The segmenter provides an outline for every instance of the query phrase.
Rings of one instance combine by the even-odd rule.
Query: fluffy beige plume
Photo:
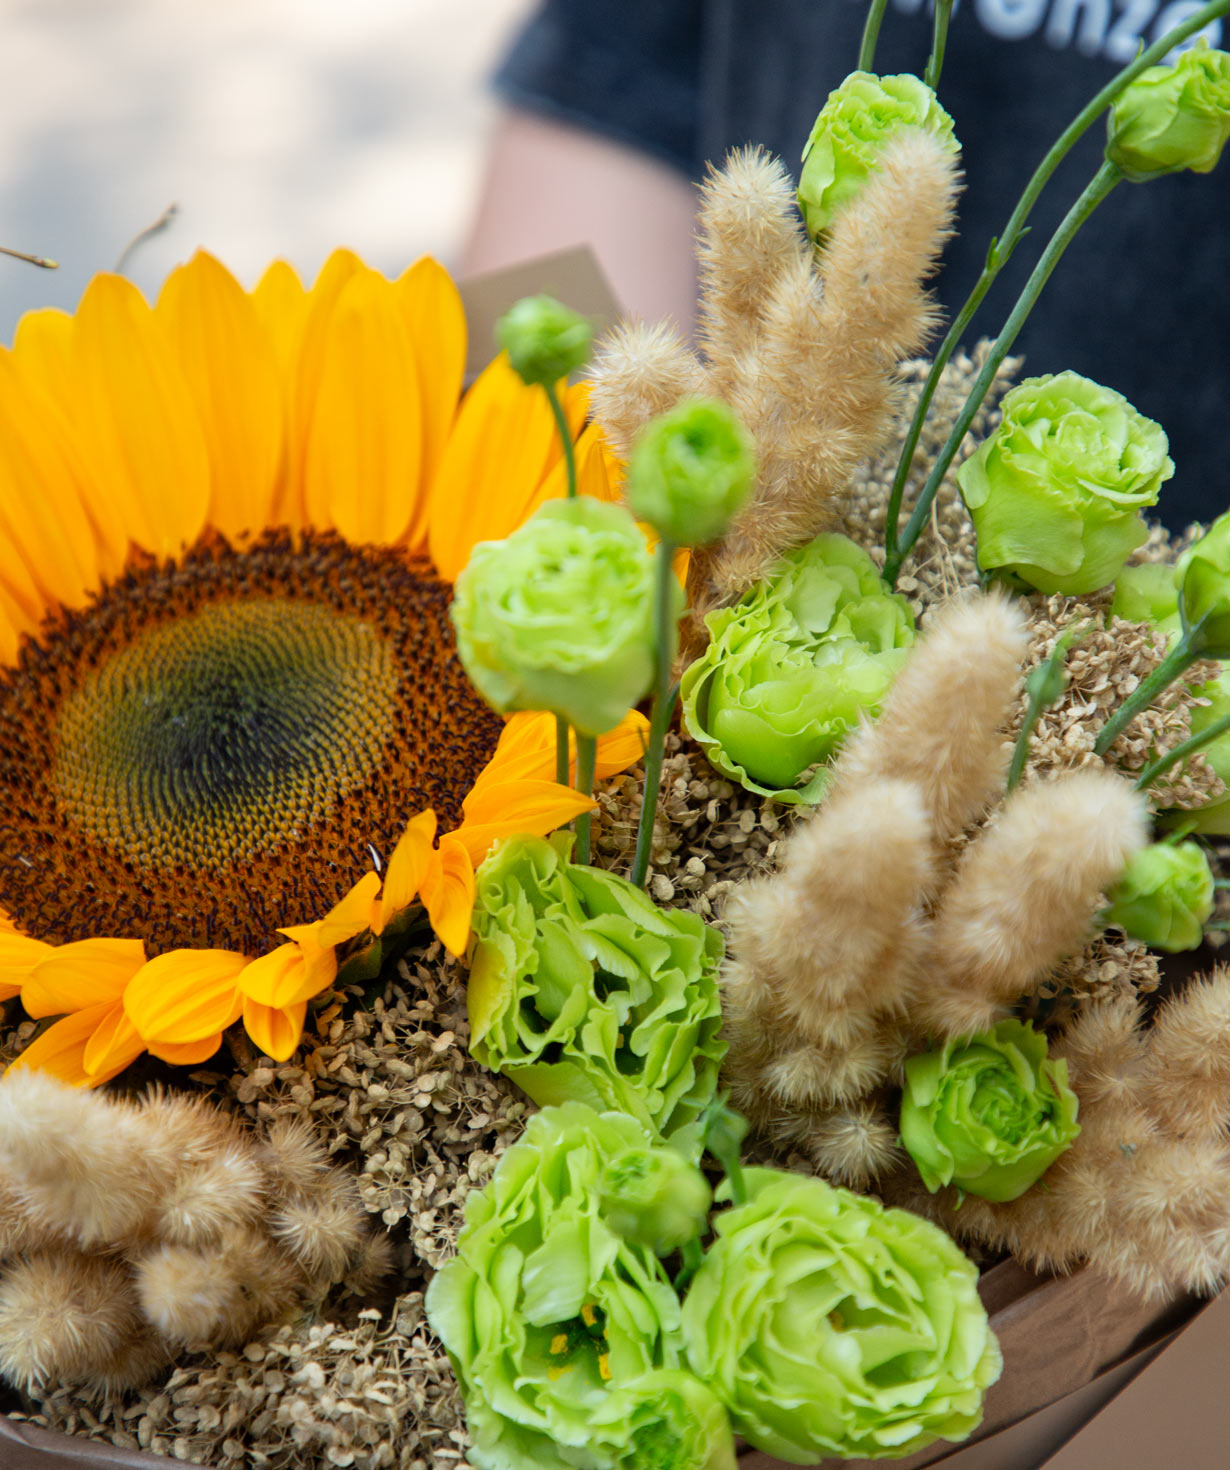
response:
[[[1088,934],[1101,893],[1119,874],[1132,854],[1147,841],[1148,817],[1144,799],[1124,778],[1097,768],[1073,772],[1016,792],[1005,805],[997,822],[969,847],[951,885],[945,890],[932,929],[927,965],[929,984],[920,995],[916,1016],[922,1026],[938,1036],[960,1036],[987,1029],[1005,1014],[1007,1004],[1023,995],[1066,954],[1080,947]]]
[[[158,1237],[169,1243],[199,1246],[215,1241],[228,1225],[253,1221],[264,1205],[266,1182],[259,1162],[249,1143],[236,1139],[222,1142],[214,1156],[180,1172],[159,1201],[155,1229]]]
[[[639,431],[651,419],[673,408],[681,399],[703,392],[703,372],[698,358],[668,324],[629,323],[620,325],[598,343],[590,369],[592,415],[602,424],[613,449],[626,458]]]
[[[327,1284],[338,1281],[345,1275],[350,1262],[360,1254],[366,1232],[367,1217],[351,1180],[338,1171],[331,1171],[313,1191],[289,1198],[270,1216],[269,1228],[276,1241],[310,1277]]]
[[[1230,970],[1219,964],[1210,976],[1191,982],[1161,1007],[1148,1038],[1148,1059],[1140,1095],[1145,1106],[1166,1129],[1175,1134],[1218,1138],[1230,1127]]]
[[[267,1174],[278,1188],[292,1193],[311,1190],[321,1182],[329,1167],[327,1152],[318,1135],[298,1118],[280,1118],[270,1125],[260,1154]]]
[[[864,723],[842,750],[836,774],[839,787],[848,790],[889,775],[918,784],[938,845],[945,845],[981,815],[1001,788],[1009,752],[1001,732],[1020,688],[1020,669],[1028,643],[1026,617],[1018,601],[997,595],[956,598],[930,614],[925,631],[892,686],[878,720]]]
[[[748,372],[739,370],[739,359],[756,344],[766,304],[782,272],[811,254],[795,205],[795,185],[781,162],[756,146],[732,151],[721,170],[711,168],[699,196],[697,253],[700,275],[700,333],[708,361],[706,392],[728,398]]]
[[[833,1182],[858,1191],[866,1190],[900,1163],[902,1156],[898,1141],[898,1125],[879,1101],[867,1100],[816,1119],[808,1132],[805,1146],[818,1172]]]

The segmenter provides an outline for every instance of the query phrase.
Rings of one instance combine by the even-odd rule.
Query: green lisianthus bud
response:
[[[701,1171],[671,1147],[629,1150],[610,1161],[599,1183],[602,1215],[608,1226],[623,1238],[652,1249],[658,1256],[667,1256],[704,1232],[713,1194]]]
[[[682,1329],[690,1367],[726,1404],[737,1432],[756,1448],[795,1464],[810,1464],[833,1457],[901,1458],[939,1438],[961,1441],[981,1422],[983,1391],[999,1377],[1003,1361],[977,1292],[978,1271],[946,1233],[926,1220],[810,1177],[764,1168],[746,1169],[747,1201],[715,1216],[716,1236],[683,1301]]]
[[[717,769],[746,788],[787,803],[818,802],[829,780],[826,769],[809,776],[809,768],[830,758],[863,714],[875,714],[915,638],[912,616],[906,598],[890,592],[868,554],[845,536],[829,532],[783,557],[768,580],[751,589],[737,605],[706,615],[712,639],[704,655],[689,666],[680,684],[684,724]]]
[[[593,333],[589,320],[548,295],[521,298],[496,324],[496,340],[508,354],[512,367],[526,384],[548,386],[578,370],[588,359]]]
[[[803,165],[798,190],[798,202],[811,237],[819,240],[841,208],[861,191],[869,175],[875,171],[883,147],[904,127],[922,128],[934,134],[954,154],[960,151],[951,118],[939,104],[933,91],[920,80],[909,74],[882,77],[858,70],[848,76],[829,97],[817,117],[802,156]]]
[[[902,1144],[913,1159],[927,1188],[933,1193],[950,1182],[966,1192],[997,1203],[1015,1199],[1032,1186],[1078,1135],[1078,1100],[1067,1084],[1067,1062],[1048,1058],[1046,1037],[1018,1020],[1004,1020],[989,1031],[968,1039],[950,1040],[939,1049],[911,1057],[906,1062],[900,1125]]]
[[[564,716],[580,733],[597,736],[613,728],[650,688],[655,668],[653,621],[654,562],[634,521],[623,507],[582,497],[545,502],[524,525],[503,541],[479,543],[457,581],[451,610],[461,663],[480,694],[498,711],[545,710]],[[676,612],[681,611],[682,589],[673,587]]]
[[[1123,568],[1115,581],[1115,590],[1110,612],[1127,621],[1149,623],[1169,639],[1182,632],[1178,606],[1177,569],[1172,563],[1146,562]]]
[[[616,1450],[609,1464],[612,1470],[738,1470],[730,1418],[713,1392],[695,1376],[680,1369],[664,1369],[648,1374],[607,1395],[594,1411],[592,1422],[599,1437],[618,1424],[626,1428],[627,1442]]]
[[[978,564],[985,572],[1008,571],[1039,591],[1072,595],[1093,591],[1115,580],[1130,553],[1148,538],[1141,510],[1156,503],[1161,484],[1174,473],[1161,426],[1139,414],[1123,396],[1071,371],[1022,381],[1003,398],[1001,424],[957,470],[957,480],[977,533]]]
[[[1205,174],[1214,168],[1230,135],[1230,53],[1211,49],[1203,36],[1194,47],[1180,54],[1174,64],[1150,67],[1141,73],[1113,100],[1108,116],[1107,158],[1122,169],[1127,178],[1138,182],[1185,169]]]
[[[1225,732],[1203,747],[1201,754],[1227,787],[1227,793],[1198,808],[1182,810],[1181,820],[1188,830],[1214,835],[1230,836],[1230,732]],[[1230,715],[1230,675],[1223,664],[1223,673],[1216,678],[1194,689],[1193,693],[1205,703],[1191,705],[1191,730],[1193,735],[1199,735],[1215,722]]]
[[[1204,850],[1194,840],[1176,843],[1158,842],[1142,849],[1131,858],[1121,878],[1109,894],[1110,906],[1105,922],[1122,927],[1128,935],[1164,952],[1173,953],[1197,948],[1203,939],[1203,925],[1212,912],[1215,894],[1214,881]]]
[[[754,444],[732,410],[719,399],[690,399],[650,422],[636,439],[628,465],[627,499],[634,514],[674,545],[700,546],[719,538],[751,494],[756,472]]]
[[[1193,650],[1210,657],[1230,659],[1230,512],[1226,512],[1214,522],[1205,536],[1180,557],[1177,572],[1179,587],[1178,602],[1184,626],[1194,635]]]

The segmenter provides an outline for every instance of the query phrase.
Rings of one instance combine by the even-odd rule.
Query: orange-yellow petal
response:
[[[204,430],[211,471],[209,521],[230,538],[244,531],[258,531],[268,524],[283,454],[285,399],[275,353],[251,299],[235,279],[212,255],[199,250],[189,263],[171,272],[159,296],[156,312],[164,327]]]
[[[547,781],[520,781],[494,784],[484,790],[473,819],[468,814],[460,827],[448,835],[463,846],[476,867],[496,841],[515,834],[545,835],[595,807],[596,801],[571,788]]]
[[[468,944],[476,890],[474,867],[466,847],[454,837],[444,836],[422,886],[422,899],[434,931],[454,956],[462,956]]]
[[[395,848],[386,869],[373,932],[381,933],[395,915],[408,908],[419,893],[430,864],[437,824],[435,812],[428,808],[411,820]]]
[[[274,354],[282,383],[288,399],[293,366],[297,361],[301,338],[308,312],[310,298],[294,268],[286,260],[277,260],[267,268],[251,295],[252,304]]]
[[[23,369],[41,382],[51,397],[56,398],[68,387],[71,370],[72,315],[62,310],[53,308],[43,308],[25,313],[18,322],[14,338],[13,351],[20,360]],[[70,397],[60,397],[60,403],[72,402]]]
[[[218,1032],[198,1042],[182,1044],[160,1043],[149,1043],[147,1049],[152,1055],[171,1064],[183,1066],[197,1065],[207,1060],[217,1052],[222,1042],[222,1033]]]
[[[401,309],[397,288],[373,270],[358,271],[343,285],[322,336],[322,356],[304,462],[304,501],[310,525],[335,530],[353,544],[392,545],[402,539],[420,512],[421,413],[418,384],[409,330]]]
[[[301,1039],[306,1010],[306,1002],[277,1009],[249,999],[245,1000],[243,1012],[244,1025],[248,1035],[265,1054],[275,1061],[286,1061],[293,1053]]]
[[[247,1002],[252,1001],[271,1008],[280,1008],[304,1002],[329,987],[336,975],[337,967],[336,953],[333,948],[321,949],[289,942],[247,964],[237,982]]]
[[[480,796],[487,787],[499,783],[523,780],[554,780],[556,768],[556,720],[552,714],[526,711],[515,714],[508,720],[493,756],[480,773],[463,804],[466,814],[473,808],[476,793]],[[643,757],[648,741],[649,721],[636,710],[630,710],[615,728],[598,738],[595,774],[596,780],[604,780],[637,764]],[[576,765],[575,732],[570,731],[570,778],[575,780]]]
[[[20,933],[7,914],[0,910],[0,1000],[6,1000],[17,994],[28,981],[36,967],[55,952],[54,946]]]
[[[113,1001],[106,1015],[101,1017],[85,1046],[81,1065],[95,1086],[128,1067],[147,1048],[124,1011],[122,1001],[118,999]]]
[[[397,280],[396,287],[409,332],[419,393],[422,441],[421,488],[417,509],[406,536],[406,543],[413,552],[426,551],[428,491],[458,410],[466,358],[467,330],[461,296],[447,271],[433,258],[423,257]]]
[[[92,938],[55,947],[38,963],[22,988],[22,1005],[31,1017],[38,1018],[75,1012],[106,1002],[119,1002],[128,983],[146,962],[143,941],[132,939]]]
[[[331,910],[321,919],[308,924],[283,927],[278,932],[299,943],[328,948],[345,942],[373,926],[377,916],[376,898],[380,888],[380,876],[372,870],[362,876]]]
[[[109,1079],[106,1073],[91,1074],[84,1068],[84,1054],[96,1028],[111,1016],[115,1009],[115,1002],[107,1002],[68,1016],[52,1025],[24,1050],[6,1071],[5,1076],[25,1070],[46,1072],[71,1085],[81,1087],[99,1085]],[[120,1065],[110,1076],[123,1069]]]
[[[147,962],[129,983],[124,996],[124,1009],[145,1042],[184,1044],[200,1041],[232,1024],[241,1014],[243,997],[235,982],[248,961],[244,955],[222,950],[179,950],[162,954]]]
[[[150,309],[134,286],[121,276],[97,275],[84,293],[73,322],[74,387],[80,395],[81,446],[97,484],[104,487],[134,542],[159,556],[174,555],[197,538],[205,525],[210,493],[209,468],[203,431],[185,381]]]
[[[535,503],[541,484],[562,453],[553,416],[543,389],[523,384],[502,353],[483,371],[464,398],[433,482],[429,510],[429,552],[439,574],[451,582],[464,567],[479,540],[503,539],[521,524]]]

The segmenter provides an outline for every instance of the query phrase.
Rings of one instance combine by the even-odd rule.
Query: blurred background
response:
[[[531,0],[0,0],[0,244],[57,258],[61,269],[49,273],[0,257],[0,342],[9,343],[21,312],[42,304],[72,308],[92,273],[113,267],[128,241],[176,202],[177,220],[136,252],[128,273],[152,297],[169,270],[204,245],[250,286],[273,258],[284,255],[308,282],[332,247],[345,244],[390,275],[426,251],[455,266],[472,209],[494,102],[484,83]]]

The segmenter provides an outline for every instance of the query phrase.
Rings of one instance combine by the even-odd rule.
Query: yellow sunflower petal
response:
[[[146,962],[143,941],[132,939],[92,938],[55,947],[39,962],[22,988],[22,1003],[28,1014],[35,1019],[80,1011],[106,1001],[119,1001],[129,981]]]
[[[437,570],[446,580],[455,580],[479,540],[503,539],[522,523],[546,476],[560,456],[557,431],[544,391],[521,382],[502,353],[483,371],[464,398],[433,482],[429,510],[429,551]]]
[[[198,1042],[232,1024],[241,1014],[243,997],[235,982],[248,961],[244,955],[218,950],[179,950],[165,953],[147,962],[129,983],[124,996],[124,1009],[145,1042],[183,1044]]]
[[[372,927],[377,917],[376,899],[380,888],[380,876],[373,871],[365,874],[323,918],[305,925],[283,927],[278,932],[299,943],[327,948],[343,943]]]
[[[408,329],[415,362],[421,414],[422,452],[419,505],[406,536],[407,545],[414,552],[426,550],[428,497],[426,493],[439,463],[458,408],[466,359],[467,331],[461,296],[447,271],[435,260],[425,256],[409,268],[395,284]]]
[[[10,666],[15,663],[19,654],[22,632],[32,631],[28,619],[6,600],[3,585],[0,583],[0,664]]]
[[[267,526],[283,455],[284,395],[275,353],[252,302],[234,277],[212,256],[199,250],[188,264],[171,272],[159,297],[155,313],[162,320],[204,430],[211,468],[210,522],[229,537]]]
[[[520,712],[509,719],[492,758],[480,773],[463,803],[463,811],[468,815],[488,787],[512,781],[533,780],[554,781],[556,766],[556,724],[554,716],[541,712]],[[643,757],[648,741],[649,721],[636,710],[630,710],[615,728],[598,738],[595,771],[596,780],[604,780],[637,764]],[[576,768],[575,732],[570,731],[570,778],[575,780]]]
[[[295,269],[286,260],[277,260],[269,266],[251,294],[252,305],[273,351],[284,386],[288,388],[292,375],[292,366],[296,363],[310,299]]]
[[[171,556],[198,537],[206,521],[210,493],[209,466],[202,428],[186,384],[148,305],[130,282],[116,275],[97,275],[89,285],[74,317],[72,341],[76,387],[81,396],[82,445],[97,484],[104,485],[133,541],[158,556]]]
[[[289,386],[289,411],[287,431],[287,462],[281,497],[274,509],[274,520],[300,530],[307,523],[303,483],[307,450],[314,414],[330,322],[338,297],[352,276],[367,269],[352,251],[340,249],[330,255],[308,295],[300,329],[297,335],[297,349],[291,368],[293,379]]]
[[[154,1056],[169,1063],[180,1066],[197,1065],[207,1060],[217,1052],[222,1042],[222,1033],[218,1032],[198,1042],[184,1044],[150,1043],[146,1049]]]
[[[567,787],[548,781],[518,781],[491,785],[484,793],[472,821],[468,814],[461,827],[447,835],[464,846],[475,866],[481,862],[495,841],[514,834],[545,835],[595,807],[595,800]]]
[[[68,386],[72,356],[72,315],[56,308],[44,308],[25,313],[18,322],[14,338],[13,351],[20,358],[23,368],[42,381],[53,396]]]
[[[73,1086],[82,1087],[99,1085],[109,1079],[107,1074],[92,1075],[84,1068],[84,1054],[96,1028],[111,1016],[115,1008],[115,1002],[107,1002],[66,1017],[50,1027],[23,1051],[4,1073],[6,1077],[20,1071],[46,1072]],[[109,1075],[116,1075],[123,1067],[119,1066]]]
[[[434,931],[453,955],[460,957],[468,946],[476,889],[474,867],[465,845],[453,837],[444,836],[423,883],[422,898]]]
[[[306,1001],[282,1008],[274,1008],[245,998],[243,1017],[245,1029],[252,1040],[267,1056],[276,1061],[285,1061],[293,1054],[301,1039],[306,1010]]]
[[[0,351],[0,576],[18,596],[25,585],[37,590],[39,616],[56,603],[79,608],[99,585],[101,574],[99,539],[83,503],[84,472],[69,443],[62,420],[45,397],[34,390],[10,353]]]
[[[437,824],[434,811],[427,809],[411,820],[396,846],[387,866],[373,932],[381,933],[393,917],[408,907],[419,893],[430,864]]]
[[[120,998],[112,1002],[106,1015],[100,1018],[85,1046],[82,1058],[82,1067],[89,1077],[92,1085],[97,1085],[124,1070],[147,1049],[125,1012]]]
[[[328,987],[336,976],[337,964],[335,951],[331,948],[314,952],[292,941],[249,963],[241,973],[237,983],[245,998],[245,1004],[250,1001],[275,1009],[304,1002]]]
[[[304,495],[309,524],[320,529],[336,529],[352,544],[393,545],[403,538],[413,520],[421,518],[420,464],[422,447],[419,390],[409,329],[401,311],[397,289],[375,271],[356,272],[342,288],[323,334],[323,356],[304,461]]]
[[[28,981],[35,968],[47,958],[55,953],[55,947],[20,933],[7,914],[0,910],[0,1000],[6,1000],[17,994]]]

